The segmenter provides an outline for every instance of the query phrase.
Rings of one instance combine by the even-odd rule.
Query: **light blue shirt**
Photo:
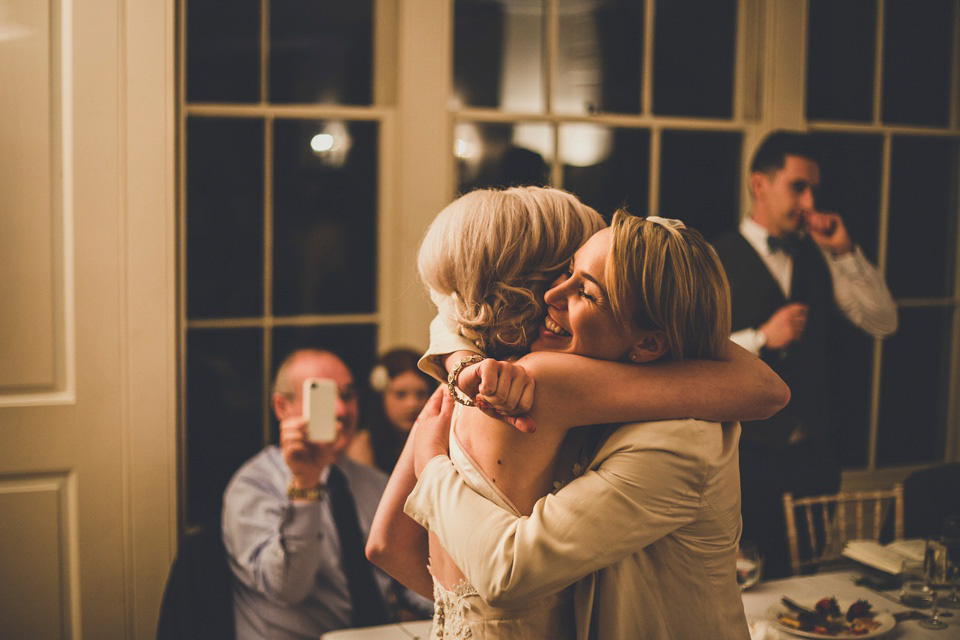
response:
[[[292,502],[285,496],[291,475],[278,447],[270,445],[237,470],[224,495],[223,536],[233,576],[233,591],[237,639],[317,639],[324,632],[351,626],[351,606],[346,577],[340,561],[340,543],[327,497],[315,502]],[[336,464],[345,474],[356,505],[360,528],[365,538],[388,478],[382,472],[344,459]],[[375,567],[374,575],[384,595],[391,591],[416,607],[428,618],[433,604],[395,583]]]

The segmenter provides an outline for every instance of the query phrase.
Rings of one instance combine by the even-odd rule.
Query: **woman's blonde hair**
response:
[[[465,194],[443,209],[431,224],[421,244],[418,257],[419,274],[434,300],[457,326],[461,334],[475,342],[488,356],[501,358],[525,352],[536,335],[542,316],[542,295],[585,240],[605,226],[600,214],[566,191],[543,187],[515,187],[503,190],[481,189]]]
[[[698,231],[682,225],[675,226],[638,217],[621,210],[613,216],[611,248],[605,267],[607,292],[614,318],[626,331],[633,327],[665,331],[671,357],[678,360],[686,358],[714,358],[720,355],[731,333],[730,290],[724,270],[715,252]]]

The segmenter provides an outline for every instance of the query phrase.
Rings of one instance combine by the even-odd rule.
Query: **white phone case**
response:
[[[307,419],[309,439],[313,441],[326,442],[334,440],[336,434],[335,423],[335,405],[337,390],[336,384],[333,380],[318,378],[307,378],[303,384],[303,417]]]

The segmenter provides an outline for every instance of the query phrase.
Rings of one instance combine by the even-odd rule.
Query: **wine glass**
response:
[[[738,584],[741,590],[745,590],[753,586],[759,582],[762,566],[762,559],[757,546],[749,542],[742,542],[739,547],[736,562],[736,574]]]
[[[940,541],[931,538],[927,540],[924,562],[924,574],[926,582],[931,591],[932,601],[932,611],[930,616],[919,621],[920,626],[927,629],[938,630],[945,629],[948,625],[939,619],[939,613],[937,593],[937,589],[943,587],[946,582],[946,548]]]
[[[960,583],[960,515],[952,515],[945,520],[941,537],[941,543],[946,547],[947,577],[948,582],[951,586],[951,592],[940,604],[945,608],[960,609],[960,595],[958,595],[958,583]]]

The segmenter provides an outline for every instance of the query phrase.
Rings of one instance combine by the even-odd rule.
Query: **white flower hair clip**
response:
[[[375,391],[382,393],[387,390],[390,380],[388,371],[385,365],[379,364],[372,369],[369,376],[369,386]]]
[[[657,216],[647,216],[644,220],[663,226],[671,231],[685,228],[685,225],[680,219],[664,218]]]

